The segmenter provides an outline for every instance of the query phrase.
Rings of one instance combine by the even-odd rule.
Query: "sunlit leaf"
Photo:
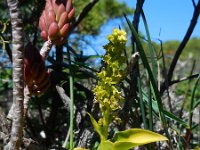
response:
[[[93,125],[93,126],[99,135],[101,139],[104,137],[103,134],[103,129],[97,122],[90,113],[86,113],[88,114]]]
[[[113,143],[111,141],[107,140],[107,141],[102,142],[98,148],[98,150],[112,150],[113,146]]]
[[[150,143],[160,141],[164,141],[169,140],[166,137],[161,135],[147,130],[140,129],[134,128],[136,129],[131,129],[124,131],[119,132],[116,134],[114,139],[115,143],[113,145],[113,150],[127,150],[131,148]]]

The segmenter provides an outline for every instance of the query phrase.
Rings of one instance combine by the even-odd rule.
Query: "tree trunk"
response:
[[[12,54],[13,60],[13,107],[14,105],[12,120],[12,125],[10,141],[9,142],[5,147],[6,150],[18,150],[20,147],[22,141],[23,127],[23,110],[24,90],[24,65],[23,61],[24,49],[24,41],[22,25],[23,24],[19,10],[17,0],[7,0],[10,16],[12,27],[12,34],[13,56]]]

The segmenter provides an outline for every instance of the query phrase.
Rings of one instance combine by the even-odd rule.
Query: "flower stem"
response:
[[[69,66],[69,74],[70,90],[70,101],[71,99],[70,108],[70,150],[74,149],[73,148],[73,129],[74,113],[74,89],[73,91],[74,87],[74,84],[72,70],[71,63],[71,59],[69,49],[67,53],[68,54]]]
[[[69,76],[70,92],[70,122],[69,135],[69,139],[70,137],[69,142],[70,150],[72,150],[74,147],[73,142],[74,134],[73,136],[74,120],[74,81],[72,71],[71,63],[71,59],[69,49],[67,52],[69,63]],[[68,139],[67,136],[63,145],[64,148],[67,148]]]

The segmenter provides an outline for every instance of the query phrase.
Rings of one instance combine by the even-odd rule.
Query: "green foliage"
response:
[[[101,140],[106,140],[105,137],[109,136],[107,135],[107,131],[104,131],[104,129],[101,125],[100,126],[90,113],[87,113],[89,116],[92,124],[94,128],[97,132],[99,135]]]
[[[156,101],[157,101],[159,114],[161,119],[162,124],[165,128],[166,125],[166,122],[165,118],[163,114],[163,108],[160,94],[157,87],[156,80],[153,75],[153,73],[147,59],[147,57],[142,45],[142,43],[141,43],[138,35],[131,23],[129,19],[126,17],[127,22],[134,37],[136,41],[136,45],[141,56],[142,62],[148,74],[151,85],[150,84],[152,91],[153,95]],[[168,132],[165,129],[166,133]]]
[[[113,143],[111,141],[107,140],[103,142],[102,143],[98,148],[98,150],[112,150],[113,148]]]
[[[147,130],[134,128],[135,129],[130,129],[116,133],[112,141],[112,142],[108,140],[103,142],[98,149],[99,150],[128,150],[132,148],[136,147],[150,143],[160,141],[164,141],[168,140],[167,138],[161,135]]]
[[[0,95],[1,93],[1,92],[9,89],[12,88],[12,79],[11,81],[12,75],[12,70],[10,69],[2,69],[1,67],[0,72]]]
[[[119,84],[123,77],[124,71],[121,67],[125,62],[125,58],[126,57],[122,56],[122,53],[125,48],[126,40],[126,33],[123,31],[119,31],[121,30],[114,29],[112,34],[108,36],[108,40],[111,42],[104,46],[105,49],[107,54],[103,57],[103,61],[105,62],[106,67],[103,67],[100,73],[98,73],[98,76],[100,80],[98,84],[94,90],[97,102],[98,101],[102,106],[100,107],[105,107],[107,108],[105,109],[110,109],[114,111],[120,108],[119,103],[122,99],[121,94],[117,89],[115,85]],[[105,108],[101,108],[104,110]]]
[[[200,47],[197,43],[199,43],[200,41],[200,39],[198,38],[197,38],[194,37],[190,39],[185,48],[184,51],[181,56],[181,60],[187,59],[188,58],[188,54],[192,54],[193,58],[196,59],[198,58],[198,56],[200,53],[199,51]],[[175,51],[178,47],[180,43],[180,41],[166,41],[168,42],[164,42],[163,47],[163,48],[165,51],[167,55],[173,55]]]
[[[7,6],[7,4],[5,0],[1,0],[0,3],[0,20],[4,20],[4,21],[8,19],[9,15],[7,11],[5,11],[5,9]]]
[[[95,6],[89,13],[87,16],[81,23],[78,27],[78,31],[82,33],[81,34],[85,35],[88,34],[95,35],[100,32],[99,31],[100,28],[107,20],[112,19],[118,17],[122,17],[123,13],[129,14],[133,12],[133,9],[129,8],[125,3],[121,3],[117,1],[119,0],[100,0]],[[81,1],[77,0],[76,0],[74,1],[75,7],[76,8],[80,8],[76,10],[78,15],[82,10],[90,1],[90,0]]]
[[[115,111],[120,109],[121,99],[122,101],[121,93],[117,90],[115,86],[122,80],[124,70],[119,66],[126,62],[122,55],[123,49],[125,49],[126,42],[127,40],[125,31],[114,29],[111,35],[108,36],[109,43],[105,46],[106,54],[103,58],[106,67],[103,67],[101,71],[98,75],[100,79],[97,86],[95,87],[94,92],[102,114],[102,117],[97,124],[96,120],[92,116],[92,115],[88,113],[92,122],[93,126],[99,135],[101,140],[98,150],[120,150],[122,149],[127,150],[131,148],[150,143],[163,140],[168,140],[163,136],[146,130],[140,129],[131,129],[123,131],[117,133],[113,139],[113,142],[107,140],[108,136],[108,128],[110,123],[114,120],[119,120],[118,115]]]
[[[182,103],[179,104],[176,110],[168,111],[164,105],[167,98],[159,96],[159,85],[162,81],[163,73],[165,68],[162,61],[161,48],[164,52],[167,70],[175,53],[181,41],[169,41],[163,42],[162,48],[159,41],[151,41],[146,19],[142,16],[146,26],[146,37],[140,33],[134,34],[140,55],[139,64],[136,68],[136,74],[127,72],[127,64],[124,62],[131,59],[132,49],[128,51],[125,45],[125,33],[115,29],[115,33],[108,37],[109,43],[104,46],[106,54],[103,58],[103,65],[100,72],[97,74],[100,64],[93,61],[101,59],[101,56],[84,56],[82,53],[90,43],[81,43],[80,39],[82,40],[89,35],[98,35],[101,28],[106,21],[121,17],[123,13],[129,14],[133,14],[133,10],[117,0],[99,0],[96,4],[75,30],[69,38],[69,45],[73,47],[69,47],[65,45],[60,49],[55,48],[48,58],[47,67],[52,69],[52,86],[47,93],[39,97],[32,97],[29,106],[29,113],[26,130],[30,136],[40,142],[48,148],[58,148],[62,145],[66,136],[66,142],[69,149],[69,143],[66,134],[69,130],[70,126],[69,119],[70,118],[69,109],[63,103],[54,85],[59,85],[64,91],[63,95],[70,95],[70,88],[69,83],[70,69],[74,79],[74,88],[70,87],[74,92],[75,118],[71,117],[74,124],[74,137],[73,141],[75,145],[86,142],[89,143],[87,148],[100,150],[123,149],[127,146],[127,149],[159,140],[166,140],[166,138],[155,133],[146,130],[136,129],[144,126],[147,129],[152,130],[157,128],[152,125],[164,122],[165,128],[159,127],[160,132],[170,131],[170,136],[166,134],[170,142],[176,140],[177,145],[172,146],[183,150],[186,139],[185,129],[190,131],[196,137],[198,125],[192,120],[191,128],[188,124],[189,117],[183,115],[179,117],[176,111],[182,108]],[[44,6],[45,0],[38,2],[38,0],[19,0],[23,18],[23,24],[27,39],[35,42],[37,47],[41,47],[43,41],[39,38],[38,25],[38,20]],[[175,96],[183,96],[188,91],[186,98],[184,112],[190,112],[191,117],[195,108],[199,107],[200,101],[200,85],[193,90],[195,82],[192,78],[190,82],[185,81],[177,84],[175,90]],[[191,38],[185,48],[180,60],[183,61],[187,60],[186,67],[177,72],[173,75],[174,79],[186,76],[190,73],[191,60],[196,60],[196,66],[193,73],[199,72],[200,38]],[[12,70],[5,67],[8,63],[8,58],[5,56],[4,51],[0,51],[1,56],[0,65],[0,93],[1,99],[5,99],[4,93],[12,88]],[[9,46],[11,39],[11,31],[8,12],[4,10],[7,6],[5,0],[0,1],[0,22],[1,40]],[[76,10],[76,18],[91,0],[73,0]],[[101,141],[99,146],[99,140],[93,130],[90,132],[89,137],[84,137],[86,131],[92,129],[92,124],[100,137]],[[71,53],[71,70],[69,67],[67,52]],[[42,138],[40,134],[41,130],[46,133],[46,139]],[[93,101],[95,99],[92,92],[95,92],[96,102],[100,105],[100,109]],[[195,148],[195,138],[191,143],[191,148]],[[119,132],[112,138],[114,134],[117,130],[127,130]],[[131,80],[132,75],[137,77],[137,80]],[[157,77],[158,73],[161,73],[162,78]],[[85,112],[88,112],[90,119],[86,116]],[[98,83],[94,91],[94,83]],[[165,119],[159,118],[159,113]],[[76,150],[83,150],[83,148],[76,148]],[[83,136],[85,142],[81,141]],[[131,37],[128,33],[126,37]],[[127,51],[127,56],[123,53]],[[95,69],[90,67],[95,65]],[[4,102],[0,106],[4,107]],[[6,30],[3,29],[6,24]],[[173,100],[178,97],[172,97]],[[155,138],[151,137],[157,134]],[[152,145],[148,145],[144,147],[149,147]],[[132,26],[130,22],[128,26]],[[156,149],[159,146],[155,145]],[[125,129],[135,127],[132,129]]]
[[[90,116],[92,122],[95,129],[99,134],[101,138],[101,141],[105,141],[107,139],[108,135],[108,128],[110,123],[114,120],[117,122],[120,122],[120,118],[117,117],[117,111],[121,108],[120,104],[123,99],[121,95],[121,93],[117,88],[117,84],[122,80],[124,75],[123,76],[124,70],[119,66],[121,66],[125,63],[125,59],[122,55],[123,50],[125,49],[126,41],[127,41],[126,32],[122,30],[114,29],[111,35],[108,36],[109,43],[103,47],[106,49],[106,54],[103,58],[104,64],[105,62],[105,67],[103,67],[100,73],[98,73],[99,80],[97,86],[93,89],[96,99],[96,100],[99,104],[100,109],[102,114],[102,118],[99,119],[98,124],[94,121],[93,117]]]

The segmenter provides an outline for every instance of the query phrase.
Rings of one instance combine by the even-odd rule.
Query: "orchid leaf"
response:
[[[169,140],[166,137],[148,130],[133,128],[135,129],[131,129],[119,132],[115,135],[114,140],[116,142],[114,142],[112,150],[127,150],[131,148],[143,145],[154,142],[160,141],[164,141]]]
[[[111,141],[107,140],[107,141],[102,142],[98,148],[98,150],[112,150],[113,148],[113,143]]]

